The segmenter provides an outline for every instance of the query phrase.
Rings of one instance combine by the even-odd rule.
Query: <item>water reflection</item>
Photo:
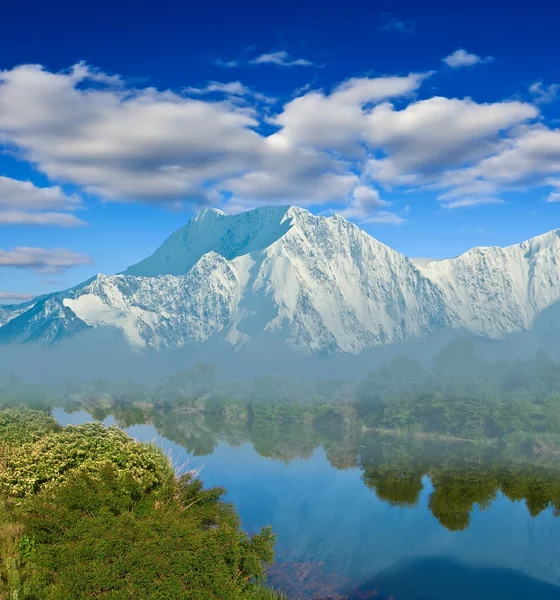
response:
[[[361,461],[364,482],[382,499],[395,506],[415,506],[419,501],[423,478],[428,475],[434,488],[428,503],[429,509],[442,525],[451,531],[464,530],[469,526],[471,514],[476,506],[481,510],[488,510],[500,492],[513,501],[524,501],[531,516],[535,517],[550,507],[557,517],[560,512],[560,470],[555,461],[536,461],[533,457],[518,451],[514,453],[494,446],[477,446],[472,444],[446,443],[437,440],[399,439],[369,435],[363,439]]]
[[[399,600],[475,600],[481,598],[487,598],[495,600],[558,600],[560,593],[557,586],[509,569],[496,567],[475,567],[462,564],[455,560],[437,557],[403,562],[379,575],[362,586],[363,592],[357,591],[348,600],[362,600],[364,591],[374,588],[381,597],[391,594]]]
[[[502,447],[452,443],[431,439],[407,438],[347,430],[328,423],[311,425],[215,419],[176,410],[161,413],[146,405],[131,411],[106,408],[95,417],[118,423],[141,441],[156,441],[170,452],[177,465],[189,458],[193,467],[203,466],[202,476],[206,485],[226,487],[247,531],[255,531],[270,523],[278,534],[277,563],[270,578],[295,598],[369,598],[375,589],[381,599],[393,594],[397,600],[529,599],[560,599],[560,469],[553,458],[547,459]],[[54,413],[62,423],[91,419],[91,406],[88,412],[68,414],[58,408]]]

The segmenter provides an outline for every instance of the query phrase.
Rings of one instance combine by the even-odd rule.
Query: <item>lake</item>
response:
[[[189,419],[183,415],[182,438],[178,433],[178,415],[166,424],[138,424],[123,428],[138,441],[155,442],[169,453],[176,468],[200,469],[204,485],[226,487],[228,500],[235,504],[245,530],[252,533],[269,524],[278,535],[275,566],[270,570],[270,582],[295,599],[334,599],[393,598],[397,600],[560,600],[560,470],[547,462],[539,463],[490,449],[431,441],[369,435],[356,439],[315,445],[308,431],[295,425],[264,432],[249,440],[238,432],[219,436],[213,434],[211,425],[202,424],[192,431]],[[52,412],[61,424],[80,424],[94,419],[85,410],[69,413],[59,408]],[[117,423],[111,415],[103,419],[109,425]]]

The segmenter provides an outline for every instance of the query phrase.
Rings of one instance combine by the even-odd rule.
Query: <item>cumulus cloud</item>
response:
[[[280,130],[266,138],[266,149],[261,158],[262,169],[257,167],[241,176],[227,179],[222,186],[233,194],[235,209],[248,208],[264,203],[277,203],[296,202],[303,205],[322,204],[347,198],[359,182],[358,176],[349,170],[349,163],[340,156],[333,156],[333,151],[354,154],[361,149],[361,139],[367,113],[366,105],[392,97],[407,96],[419,87],[426,74],[412,74],[405,77],[388,77],[352,79],[340,85],[327,96],[324,92],[310,91],[286,104],[281,112],[270,120]]]
[[[249,173],[237,179],[227,181],[226,185],[234,195],[228,204],[229,211],[238,212],[257,207],[264,204],[287,204],[294,203],[305,206],[316,205],[340,201],[341,198],[346,198],[358,181],[357,175],[343,173],[311,173],[303,168],[296,173],[289,173],[284,177],[281,170],[271,171],[261,171]]]
[[[90,257],[62,248],[52,250],[32,247],[18,247],[10,250],[0,250],[0,267],[8,267],[20,269],[28,269],[40,273],[57,273],[62,272],[71,267],[79,265],[89,264],[91,261]]]
[[[352,79],[339,86],[330,94],[310,91],[289,103],[268,122],[278,127],[278,133],[268,136],[258,132],[263,120],[256,110],[228,101],[210,101],[152,88],[128,89],[109,76],[106,80],[83,65],[64,73],[51,73],[36,65],[25,65],[0,73],[0,139],[16,147],[44,173],[54,180],[70,182],[106,200],[132,201],[136,200],[174,203],[186,200],[196,205],[225,203],[224,198],[233,197],[238,204],[246,205],[279,202],[298,202],[304,205],[330,201],[337,194],[339,200],[349,194],[358,181],[348,162],[332,155],[332,150],[347,145],[358,147],[368,104],[414,93],[427,74],[412,74],[408,76]],[[241,82],[220,83],[211,82],[204,88],[190,88],[187,93],[201,96],[212,91],[237,96],[250,93]],[[95,78],[97,85],[88,88],[89,78]]]
[[[0,300],[13,301],[24,301],[31,300],[34,296],[31,294],[22,293],[6,292],[0,291]]]
[[[560,84],[551,84],[545,87],[542,82],[534,82],[529,88],[529,93],[533,96],[535,104],[546,104],[554,102],[559,97],[560,91]]]
[[[250,61],[254,65],[267,64],[275,65],[284,67],[301,66],[309,67],[312,66],[317,66],[311,61],[302,58],[296,59],[293,58],[284,50],[275,52],[263,54]]]
[[[402,110],[396,110],[392,104],[384,103],[374,108],[368,117],[366,138],[370,144],[383,150],[387,157],[370,160],[368,165],[369,175],[386,184],[424,184],[439,177],[447,170],[457,168],[495,153],[502,147],[501,133],[511,128],[536,117],[539,113],[533,105],[517,102],[501,102],[490,104],[479,104],[469,99],[462,100],[434,97],[427,100],[412,103]]]
[[[553,177],[560,172],[560,130],[551,130],[540,124],[520,127],[511,138],[504,139],[495,153],[465,168],[444,173],[437,185],[449,189],[438,197],[444,202],[454,201],[456,205],[461,198],[478,198],[480,203],[488,203],[485,198],[498,198],[499,191],[525,189],[531,186],[539,187],[546,186],[556,187],[558,181]],[[552,192],[546,200],[555,201],[556,192]]]
[[[210,201],[203,184],[208,181],[241,171],[259,161],[264,141],[254,130],[259,121],[245,108],[236,106],[229,102],[206,102],[167,91],[160,92],[152,88],[138,90],[85,85],[91,76],[99,80],[96,74],[84,69],[67,73],[51,73],[35,65],[26,65],[0,72],[0,140],[18,147],[26,158],[54,180],[69,181],[105,199],[171,202],[186,199],[202,204]]]
[[[74,194],[70,195],[65,194],[59,186],[49,187],[37,187],[32,182],[19,180],[14,179],[0,175],[0,208],[16,208],[24,210],[40,210],[49,209],[72,210],[80,206],[81,202],[78,196]]]
[[[86,224],[72,214],[57,212],[42,212],[49,209],[55,209],[71,211],[81,206],[81,201],[76,194],[66,195],[59,186],[47,187],[37,187],[32,182],[13,179],[5,176],[0,176],[0,224],[56,225],[65,227],[69,227]]]
[[[388,206],[390,204],[381,198],[378,190],[362,183],[354,188],[351,199],[348,206],[336,212],[343,217],[365,223],[379,223],[401,225],[406,220],[393,212],[381,209]]]
[[[560,129],[551,130],[542,125],[537,125],[523,129],[518,136],[505,141],[500,151],[482,161],[470,169],[467,173],[474,177],[498,184],[541,184],[545,182],[545,178],[560,173]]]
[[[321,91],[310,91],[286,104],[281,112],[273,119],[273,123],[280,127],[280,131],[272,136],[271,141],[276,144],[287,147],[301,145],[343,152],[357,149],[364,131],[368,112],[368,105],[392,98],[409,95],[415,92],[429,74],[411,74],[404,77],[353,78],[338,86],[328,95]]]
[[[73,227],[87,225],[84,221],[71,214],[64,213],[50,212],[36,213],[20,211],[4,211],[0,210],[0,225],[24,225],[47,226]]]
[[[0,72],[0,142],[31,162],[54,182],[69,183],[104,200],[158,202],[175,206],[187,201],[193,206],[215,204],[229,212],[266,204],[336,205],[351,219],[389,223],[402,222],[403,218],[391,211],[381,198],[384,188],[435,190],[439,201],[450,209],[499,202],[500,191],[516,185],[542,185],[544,179],[559,175],[558,132],[536,123],[541,114],[535,103],[508,101],[480,104],[471,99],[436,97],[416,101],[416,93],[430,73],[412,73],[408,75],[352,78],[328,91],[308,87],[276,110],[264,105],[256,93],[240,81],[224,83],[212,81],[201,87],[176,91],[132,87],[117,76],[105,75],[82,63],[65,72],[53,73],[31,64]],[[38,188],[29,183],[0,180],[0,190],[11,185],[10,201],[0,192],[0,222],[41,222],[71,226],[80,221],[69,213],[80,205],[78,197],[65,194],[60,187]]]
[[[385,201],[380,198],[379,191],[366,185],[360,184],[353,191],[351,200],[347,207],[339,211],[338,214],[351,219],[363,220],[371,216],[372,212],[378,210],[379,208],[388,205]]]
[[[458,68],[472,66],[481,63],[490,62],[494,60],[493,57],[489,56],[483,58],[473,53],[468,52],[464,49],[459,49],[441,60],[448,66],[452,68]]]

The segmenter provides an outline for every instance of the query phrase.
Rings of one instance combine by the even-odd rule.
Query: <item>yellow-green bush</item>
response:
[[[155,447],[138,443],[116,428],[106,428],[98,423],[45,432],[38,440],[4,445],[0,468],[0,600],[122,600],[133,598],[144,600],[281,600],[281,596],[263,587],[265,565],[273,560],[274,535],[269,528],[252,537],[243,532],[233,506],[221,500],[225,490],[218,488],[206,489],[189,473],[177,479],[166,456]],[[4,411],[4,423],[11,420],[21,426],[23,416]]]

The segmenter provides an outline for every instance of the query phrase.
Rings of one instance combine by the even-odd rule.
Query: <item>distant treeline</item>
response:
[[[474,345],[466,341],[455,341],[439,353],[429,368],[413,358],[399,358],[373,370],[363,381],[298,379],[282,376],[267,376],[250,381],[238,380],[223,381],[214,367],[197,365],[153,384],[124,381],[118,384],[98,380],[86,383],[68,381],[65,385],[49,389],[20,383],[15,380],[5,380],[0,393],[4,402],[26,402],[79,408],[90,403],[100,418],[105,406],[112,411],[150,405],[159,415],[178,407],[191,413],[200,413],[219,418],[308,423],[319,422],[326,426],[350,426],[442,435],[464,439],[500,439],[512,443],[537,440],[544,446],[560,445],[560,366],[541,351],[533,360],[502,362],[485,362],[477,356]]]

